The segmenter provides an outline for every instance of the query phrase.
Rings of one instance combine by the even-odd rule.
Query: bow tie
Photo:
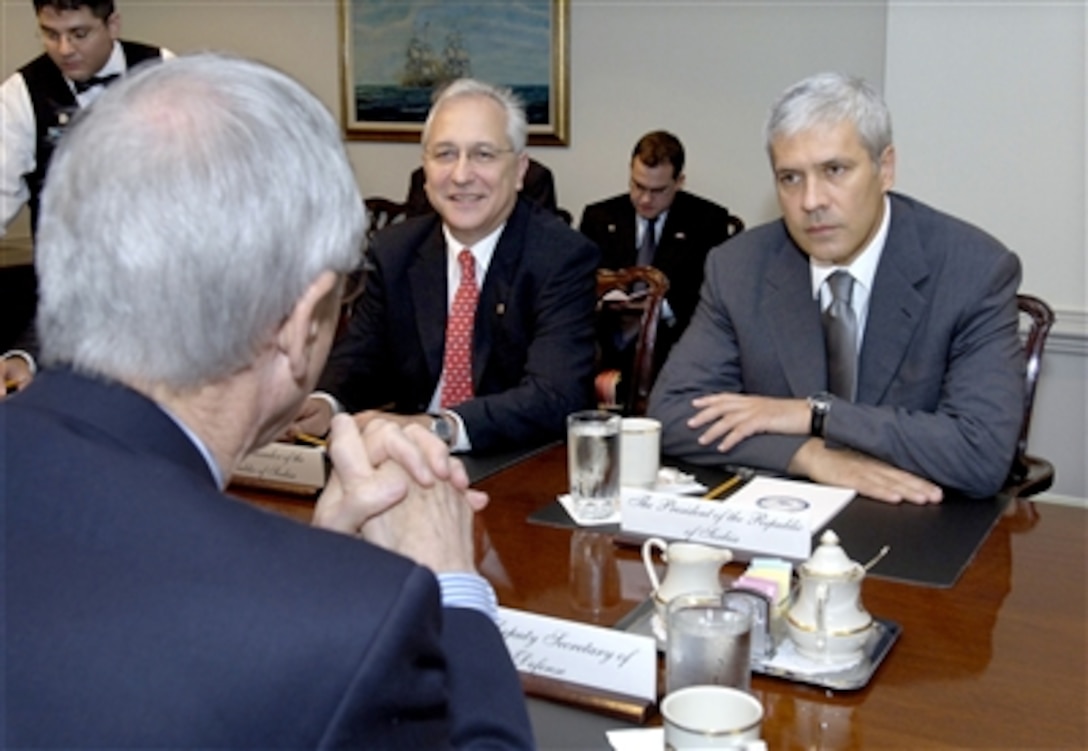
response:
[[[118,78],[120,74],[112,74],[108,75],[92,77],[84,81],[72,81],[77,94],[81,94],[97,86],[106,86]]]

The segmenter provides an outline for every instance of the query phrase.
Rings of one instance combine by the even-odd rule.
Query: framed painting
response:
[[[345,135],[350,140],[418,142],[434,90],[459,77],[471,77],[511,88],[526,106],[530,145],[567,145],[569,137],[569,0],[458,0],[449,3],[430,0],[340,0],[341,42],[341,102]]]

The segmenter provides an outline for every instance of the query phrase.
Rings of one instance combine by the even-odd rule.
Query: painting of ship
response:
[[[372,140],[418,141],[434,92],[454,79],[472,77],[509,87],[525,105],[532,143],[565,142],[568,106],[565,95],[566,70],[567,0],[458,0],[452,3],[435,0],[340,0],[344,8],[343,80],[346,131],[350,139]]]
[[[454,28],[447,33],[443,50],[439,55],[428,41],[428,24],[420,31],[413,34],[407,43],[404,68],[399,83],[406,87],[430,89],[461,77],[472,77],[470,56],[460,32]]]

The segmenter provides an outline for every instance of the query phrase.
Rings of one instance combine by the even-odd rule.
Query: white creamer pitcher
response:
[[[787,614],[787,627],[789,636],[803,655],[824,662],[842,662],[855,660],[859,656],[872,627],[873,619],[863,606],[861,600],[861,586],[865,576],[865,567],[849,559],[839,544],[839,539],[833,531],[827,529],[821,537],[821,543],[811,557],[797,569],[800,580],[798,593]]]
[[[668,543],[664,539],[651,537],[644,541],[641,549],[642,557],[648,576],[653,586],[653,598],[655,606],[654,630],[663,637],[663,625],[668,602],[677,595],[692,592],[708,592],[719,594],[723,591],[719,570],[732,560],[732,552],[728,549],[691,542],[679,541]],[[665,575],[659,580],[652,555],[655,548],[659,551],[663,562],[667,564]]]

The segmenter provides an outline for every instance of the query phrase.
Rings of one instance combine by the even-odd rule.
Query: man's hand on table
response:
[[[807,477],[815,482],[854,489],[863,496],[891,503],[908,502],[918,504],[939,503],[943,497],[942,489],[928,480],[895,467],[885,462],[849,449],[831,449],[826,447],[823,440],[814,438],[805,442],[792,458],[788,469],[791,473]]]
[[[719,440],[717,448],[720,452],[727,452],[747,438],[760,433],[791,434],[804,435],[809,433],[811,414],[807,400],[777,398],[725,392],[697,398],[691,402],[697,413],[686,423],[693,429],[705,428],[698,440],[701,445],[709,445]]]
[[[468,477],[460,461],[450,456],[444,443],[418,424],[403,427],[390,420],[374,418],[360,431],[351,417],[341,414],[333,417],[328,450],[332,465],[329,481],[316,506],[314,525],[354,535],[404,555],[436,571],[474,571],[472,535],[472,515],[487,504],[487,494],[468,489]]]

